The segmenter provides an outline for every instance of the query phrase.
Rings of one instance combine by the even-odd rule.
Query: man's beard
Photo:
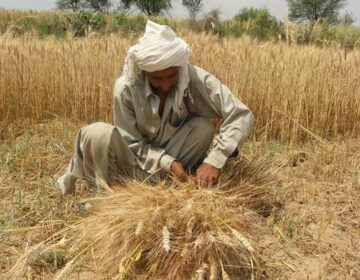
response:
[[[169,89],[170,90],[165,91],[160,87],[152,87],[152,88],[154,92],[154,93],[163,94],[168,94],[174,90],[176,86],[175,84],[174,86]]]

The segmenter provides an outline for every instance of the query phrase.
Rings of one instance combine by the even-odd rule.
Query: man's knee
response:
[[[192,134],[194,135],[195,133],[197,140],[202,141],[211,142],[214,136],[215,130],[215,128],[207,119],[198,117],[192,119],[188,122],[192,130]]]
[[[114,130],[115,130],[115,126],[106,123],[100,122],[95,122],[80,129],[79,135],[81,139],[77,139],[82,143],[82,146],[87,146],[90,144],[91,146],[100,148],[108,145],[109,143]]]
[[[81,132],[83,135],[92,136],[97,136],[107,134],[111,134],[114,128],[114,126],[106,123],[100,122],[97,122],[90,124],[82,128],[81,127]]]

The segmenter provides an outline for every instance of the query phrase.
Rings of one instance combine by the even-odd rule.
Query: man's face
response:
[[[176,86],[178,82],[179,78],[179,67],[171,67],[164,70],[153,72],[145,72],[146,75],[152,89],[158,94],[167,94],[171,92]]]

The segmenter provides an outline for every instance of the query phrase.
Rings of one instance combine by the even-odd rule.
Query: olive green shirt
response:
[[[221,169],[228,159],[236,150],[240,151],[254,124],[254,117],[250,110],[232,94],[230,90],[215,77],[199,67],[189,65],[189,96],[186,108],[180,115],[176,114],[173,109],[175,90],[167,96],[162,117],[158,113],[160,99],[151,90],[145,75],[139,75],[134,84],[129,85],[122,76],[116,81],[114,91],[114,125],[119,127],[120,132],[135,155],[138,165],[144,170],[151,174],[160,170],[169,171],[172,162],[176,159],[171,156],[162,148],[181,127],[183,123],[193,116],[198,116],[211,119],[216,118],[223,120],[219,133],[214,137],[212,145],[204,162]]]

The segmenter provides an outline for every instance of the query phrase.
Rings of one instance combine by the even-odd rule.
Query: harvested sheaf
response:
[[[261,253],[255,242],[267,227],[261,214],[264,207],[272,198],[270,185],[254,173],[264,173],[263,168],[251,169],[242,168],[240,162],[236,162],[228,170],[224,183],[215,188],[200,188],[191,180],[186,183],[171,182],[170,186],[164,181],[153,187],[141,182],[132,182],[124,186],[114,187],[112,192],[102,197],[91,199],[92,206],[88,217],[68,227],[45,242],[46,246],[42,246],[43,251],[38,254],[38,258],[42,258],[45,252],[59,252],[58,247],[62,248],[64,263],[58,266],[53,279],[67,279],[72,272],[79,269],[94,273],[94,279],[227,279],[259,279],[264,269],[261,259]],[[30,261],[24,256],[8,274],[9,279],[19,279],[21,273],[26,271]]]

